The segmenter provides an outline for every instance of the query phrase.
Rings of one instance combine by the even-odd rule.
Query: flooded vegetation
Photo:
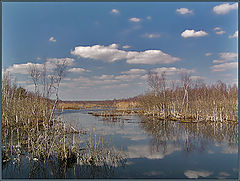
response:
[[[202,83],[192,81],[187,74],[182,74],[182,86],[176,86],[172,83],[172,88],[167,87],[166,74],[159,75],[149,72],[148,81],[152,90],[144,95],[132,99],[121,101],[111,101],[99,105],[95,104],[77,105],[67,103],[67,107],[62,101],[60,106],[58,89],[66,67],[65,62],[56,63],[55,75],[48,76],[45,68],[39,70],[35,67],[29,67],[29,72],[34,84],[34,92],[29,92],[11,82],[9,74],[3,74],[2,103],[2,152],[3,178],[237,178],[238,131],[237,112],[237,86],[228,86],[220,81],[213,85],[206,85]],[[50,95],[55,95],[55,99],[51,100]],[[71,106],[77,108],[72,110]]]
[[[2,91],[2,156],[3,172],[4,178],[66,178],[68,168],[72,168],[72,165],[77,165],[81,170],[83,166],[87,173],[90,167],[90,175],[85,176],[94,178],[96,173],[92,171],[92,167],[96,169],[98,173],[105,172],[110,172],[119,165],[123,165],[125,158],[121,151],[107,146],[108,143],[100,136],[95,135],[94,131],[87,131],[75,128],[69,124],[65,124],[57,108],[58,102],[58,91],[63,74],[66,67],[65,61],[56,65],[55,75],[49,78],[45,68],[42,72],[35,67],[29,67],[29,71],[34,83],[34,92],[28,92],[24,89],[11,82],[10,74],[3,74]],[[51,94],[55,94],[56,98],[54,101],[49,99]],[[81,139],[82,135],[87,135],[87,138]]]

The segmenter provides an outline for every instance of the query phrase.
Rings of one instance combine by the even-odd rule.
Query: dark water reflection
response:
[[[192,152],[200,152],[198,153],[209,151],[209,147],[213,144],[227,144],[227,148],[234,151],[238,149],[238,124],[227,124],[211,122],[189,123],[182,123],[171,121],[157,120],[153,120],[155,119],[149,120],[141,117],[142,121],[139,126],[144,130],[145,130],[148,135],[152,136],[151,145],[150,143],[153,153],[154,151],[159,152],[161,149],[163,153],[165,153],[170,142],[181,147],[181,150],[187,154],[189,154]]]
[[[124,167],[101,166],[97,167],[76,164],[70,165],[64,165],[55,160],[47,163],[22,161],[22,165],[20,168],[13,164],[8,164],[3,167],[3,178],[12,178],[14,173],[19,178],[112,178],[237,178],[238,172],[237,158],[238,154],[238,124],[206,123],[181,123],[170,121],[149,120],[135,116],[125,116],[119,120],[109,120],[99,117],[95,117],[87,113],[92,110],[75,110],[73,111],[65,111],[62,116],[66,123],[78,128],[88,131],[93,131],[98,135],[104,135],[105,140],[109,141],[111,146],[124,151],[127,156],[127,161]],[[80,139],[85,139],[88,137],[83,135]]]

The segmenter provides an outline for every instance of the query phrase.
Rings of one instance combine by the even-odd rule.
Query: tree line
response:
[[[148,84],[152,90],[143,95],[139,99],[141,106],[144,115],[155,116],[163,119],[170,118],[168,119],[179,120],[186,119],[199,121],[203,120],[218,121],[222,122],[227,121],[238,121],[238,89],[236,84],[232,85],[228,85],[220,80],[213,84],[206,84],[203,80],[199,79],[195,80],[191,79],[191,74],[184,72],[180,73],[181,80],[177,82],[178,81],[168,81],[166,72],[159,73],[149,71],[148,76]]]

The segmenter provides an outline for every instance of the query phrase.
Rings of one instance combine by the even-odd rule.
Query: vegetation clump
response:
[[[236,85],[227,85],[221,81],[219,81],[215,84],[209,85],[206,84],[200,79],[193,81],[191,78],[190,74],[184,73],[180,73],[181,81],[177,85],[176,81],[168,81],[165,71],[159,75],[159,74],[155,72],[149,72],[148,77],[148,83],[152,90],[139,98],[143,116],[144,115],[151,118],[155,117],[162,120],[166,119],[185,122],[204,121],[213,121],[228,122],[232,121],[237,123],[238,119],[238,89]]]

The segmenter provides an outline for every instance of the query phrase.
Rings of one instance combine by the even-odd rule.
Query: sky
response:
[[[16,79],[18,85],[33,91],[33,84],[27,70],[28,66],[35,64],[38,68],[42,68],[43,63],[47,62],[49,72],[53,71],[53,63],[65,60],[68,64],[66,74],[60,86],[60,100],[99,100],[124,98],[136,96],[149,90],[147,83],[147,72],[152,71],[159,73],[166,72],[168,82],[174,81],[178,82],[180,72],[186,72],[190,74],[192,80],[200,79],[209,84],[221,80],[228,84],[237,84],[238,50],[238,4],[234,2],[106,2],[46,2],[33,3],[29,2],[2,2],[2,71],[11,73],[12,79]]]

